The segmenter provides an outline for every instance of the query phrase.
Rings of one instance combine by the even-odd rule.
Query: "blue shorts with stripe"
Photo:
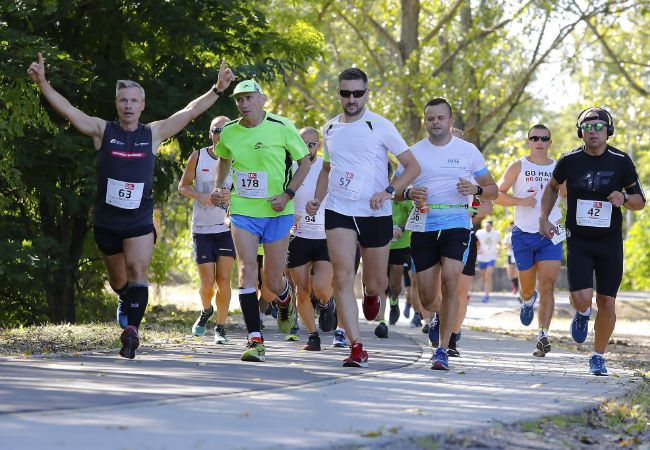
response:
[[[512,247],[516,264],[518,270],[528,270],[538,261],[546,261],[550,260],[557,261],[562,261],[563,253],[562,243],[554,244],[547,238],[540,233],[527,233],[515,226],[512,231]]]

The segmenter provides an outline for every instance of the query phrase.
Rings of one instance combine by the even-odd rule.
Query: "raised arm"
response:
[[[186,107],[178,111],[166,119],[153,122],[150,124],[152,132],[153,148],[156,149],[161,143],[175,135],[179,132],[193,120],[207,110],[217,99],[230,84],[234,80],[234,76],[230,68],[228,68],[224,60],[222,59],[216,84],[204,94],[190,102]]]
[[[40,51],[37,56],[37,61],[31,63],[27,71],[30,78],[34,81],[45,98],[55,111],[67,120],[82,134],[92,137],[96,149],[100,148],[106,121],[96,117],[92,117],[88,115],[72,105],[69,101],[55,90],[47,80],[45,74],[44,59]]]

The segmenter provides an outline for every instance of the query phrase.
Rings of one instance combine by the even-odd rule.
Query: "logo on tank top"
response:
[[[120,158],[127,159],[143,158],[145,157],[145,153],[137,152],[128,152],[113,150],[111,153],[112,156]]]
[[[124,143],[116,139],[112,139],[109,141],[111,144],[120,145],[125,145]]]
[[[145,146],[150,144],[150,142],[139,142],[141,143],[136,143],[133,145],[138,146]]]

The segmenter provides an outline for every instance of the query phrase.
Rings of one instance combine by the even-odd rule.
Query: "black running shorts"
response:
[[[401,266],[405,264],[410,264],[411,258],[411,251],[410,247],[406,247],[399,249],[391,249],[389,255],[389,265],[399,265]]]
[[[230,230],[219,233],[201,234],[193,233],[194,252],[196,264],[210,263],[214,263],[218,260],[219,256],[224,256],[235,257],[236,255],[233,241]]]
[[[123,240],[147,235],[153,232],[154,240],[154,245],[158,237],[153,224],[147,225],[119,231],[115,230],[111,230],[101,227],[94,226],[94,237],[98,247],[103,254],[107,256],[115,255],[123,252]]]
[[[596,287],[596,293],[611,297],[616,297],[622,280],[623,270],[623,243],[621,234],[595,239],[585,239],[572,236],[567,239],[567,269],[570,292],[593,288],[593,279],[595,273]]]
[[[331,210],[325,209],[325,230],[331,230],[337,228],[345,228],[355,230],[357,233],[359,244],[365,248],[374,248],[386,246],[391,240],[393,236],[393,229],[392,216],[368,217],[357,217],[344,215]]]
[[[329,261],[329,257],[327,247],[327,243],[326,239],[309,239],[295,236],[291,238],[288,248],[288,257],[287,266],[289,269],[302,266],[309,262],[324,261]]]
[[[470,230],[463,228],[453,228],[451,229],[427,232],[413,232],[411,236],[411,250],[412,256],[415,266],[416,272],[421,272],[430,268],[439,263],[442,257],[453,259],[465,263],[469,252],[470,234]]]
[[[477,246],[477,239],[474,231],[471,235],[471,238],[469,246],[469,250],[465,264],[463,269],[462,274],[468,276],[474,276],[476,271]]]

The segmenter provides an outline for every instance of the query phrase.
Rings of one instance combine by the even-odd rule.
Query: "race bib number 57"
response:
[[[337,196],[352,200],[358,199],[363,185],[363,176],[351,170],[347,171],[339,170],[332,170],[332,180],[330,181],[332,190]]]
[[[580,226],[585,226],[606,228],[610,226],[612,210],[612,203],[605,201],[599,201],[585,200],[577,199],[576,218],[576,223]]]
[[[140,206],[143,190],[144,183],[132,183],[108,178],[107,183],[107,189],[105,201],[107,204],[124,209],[136,209]]]

